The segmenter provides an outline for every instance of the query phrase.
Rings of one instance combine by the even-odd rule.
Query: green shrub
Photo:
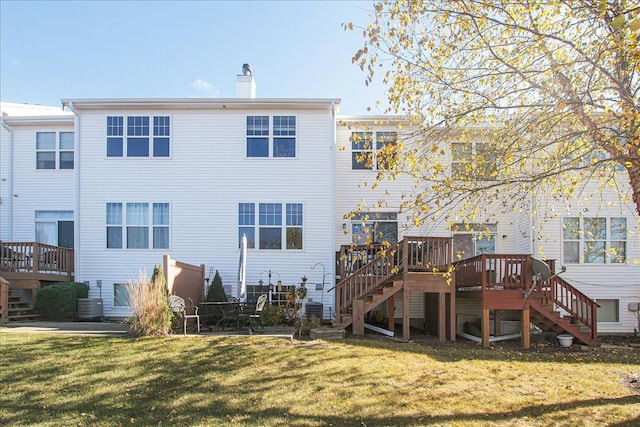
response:
[[[260,321],[263,326],[277,326],[282,324],[284,319],[284,313],[282,307],[275,305],[266,305],[260,315]]]
[[[223,283],[218,271],[217,270],[211,284],[207,290],[206,299],[207,302],[223,302],[228,299],[224,290]],[[216,324],[216,321],[222,318],[224,307],[208,306],[204,306],[199,312],[208,325]]]
[[[63,282],[46,286],[39,289],[36,295],[36,300],[35,311],[41,315],[43,320],[52,321],[70,321],[75,320],[77,312],[77,298],[87,298],[89,290],[88,286],[82,283],[74,282]]]

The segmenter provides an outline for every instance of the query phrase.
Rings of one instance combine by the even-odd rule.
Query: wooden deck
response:
[[[449,269],[451,262],[452,238],[414,237],[406,237],[395,245],[380,245],[364,246],[350,245],[341,247],[338,257],[340,281],[335,288],[337,318],[335,324],[340,327],[352,326],[353,335],[364,336],[365,315],[387,300],[391,311],[387,316],[390,330],[394,329],[394,298],[399,291],[403,291],[403,325],[410,325],[409,302],[411,293],[420,293],[425,295],[425,310],[428,298],[437,301],[431,317],[437,325],[438,336],[442,342],[448,338],[455,341],[455,295],[450,284],[453,277]],[[410,328],[403,327],[403,337],[409,340]]]
[[[0,242],[0,277],[5,280],[0,282],[0,322],[5,322],[12,318],[11,312],[14,309],[21,313],[32,308],[35,300],[35,294],[40,287],[45,284],[59,282],[69,282],[74,280],[74,253],[72,249],[65,248],[34,242]],[[28,301],[13,302],[9,294],[13,289],[23,289],[31,291]],[[16,314],[12,317],[23,316],[25,314]],[[11,305],[21,306],[19,310]]]
[[[365,315],[385,301],[394,306],[394,296],[403,290],[403,337],[409,339],[409,308],[410,293],[425,293],[425,317],[436,323],[439,338],[455,340],[456,328],[456,300],[467,298],[481,301],[481,317],[482,345],[490,346],[490,312],[494,315],[498,334],[502,310],[515,310],[521,313],[521,333],[523,347],[530,348],[530,323],[545,331],[570,334],[587,345],[600,345],[597,333],[597,304],[561,278],[555,275],[543,282],[533,272],[533,256],[524,254],[487,254],[452,263],[452,238],[406,237],[396,245],[343,246],[337,255],[339,283],[335,286],[336,310],[336,326],[344,327],[351,325],[354,336],[363,335]],[[393,313],[389,314],[389,329],[393,330]],[[554,261],[548,261],[550,271],[554,271]],[[563,311],[569,316],[561,316],[559,310]]]

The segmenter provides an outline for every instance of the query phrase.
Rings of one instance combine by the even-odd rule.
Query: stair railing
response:
[[[558,276],[552,276],[549,280],[543,283],[539,291],[542,296],[564,310],[584,325],[590,330],[591,338],[597,341],[597,310],[598,304],[560,277]]]
[[[376,256],[371,259],[362,259],[363,265],[346,277],[333,288],[328,291],[335,289],[336,312],[339,322],[342,315],[346,314],[354,299],[362,297],[376,288],[390,277],[400,272],[402,268],[403,241],[384,250],[380,250]],[[363,255],[368,254],[365,251]]]
[[[441,272],[447,270],[451,261],[452,247],[452,239],[443,237],[406,237],[395,245],[343,246],[340,252],[340,273],[343,278],[337,285],[328,291],[335,289],[336,312],[339,320],[341,315],[347,313],[354,299],[361,298],[377,289],[390,278],[403,272],[414,271],[432,271]]]

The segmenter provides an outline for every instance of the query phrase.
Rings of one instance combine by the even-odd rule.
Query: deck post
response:
[[[502,310],[498,309],[494,309],[494,336],[500,336],[502,335],[501,328],[501,320]]]
[[[483,307],[482,312],[481,326],[482,332],[482,347],[490,347],[490,309]]]
[[[446,342],[446,294],[443,292],[439,292],[438,297],[438,310],[439,314],[438,323],[438,337],[440,342]]]
[[[394,297],[395,296],[391,295],[388,300],[388,330],[393,331],[395,330],[395,312],[394,301]]]
[[[361,337],[364,336],[364,301],[360,299],[355,299],[353,302],[352,314],[353,318],[352,329],[353,335]]]
[[[531,344],[530,335],[530,309],[528,305],[523,309],[522,314],[521,324],[522,332],[522,344],[525,349],[529,349]]]
[[[403,291],[403,322],[402,326],[403,334],[403,338],[407,340],[410,339],[410,292],[405,288]]]
[[[5,280],[1,275],[0,278],[0,309],[1,307],[0,316],[0,323],[7,323],[9,319],[8,318],[8,305],[9,300],[8,296],[9,292],[9,282]]]
[[[450,324],[450,341],[455,342],[457,337],[457,329],[456,306],[456,299],[455,276],[455,270],[452,274],[450,287],[452,287],[451,291],[449,294],[450,314],[449,312],[450,318],[449,320]]]

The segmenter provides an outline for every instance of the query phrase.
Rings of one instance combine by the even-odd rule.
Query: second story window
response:
[[[451,144],[451,172],[453,177],[460,180],[494,180],[497,173],[495,150],[487,143],[473,143],[467,142],[461,143],[457,142]]]
[[[36,169],[74,169],[74,132],[36,132]]]
[[[170,156],[170,116],[107,116],[107,157],[148,158],[164,158]]]
[[[273,116],[272,118],[268,116],[247,116],[246,127],[246,153],[247,157],[252,158],[260,157],[267,158],[271,157],[276,158],[292,158],[296,157],[296,116]]]
[[[627,223],[625,217],[564,217],[563,222],[563,263],[570,263],[600,264],[609,263],[625,263],[627,259],[626,251],[627,241]]]
[[[296,118],[293,116],[273,116],[273,157],[295,157],[296,127]]]
[[[352,148],[352,170],[381,170],[394,168],[397,157],[397,132],[388,132],[353,132],[351,136]]]

